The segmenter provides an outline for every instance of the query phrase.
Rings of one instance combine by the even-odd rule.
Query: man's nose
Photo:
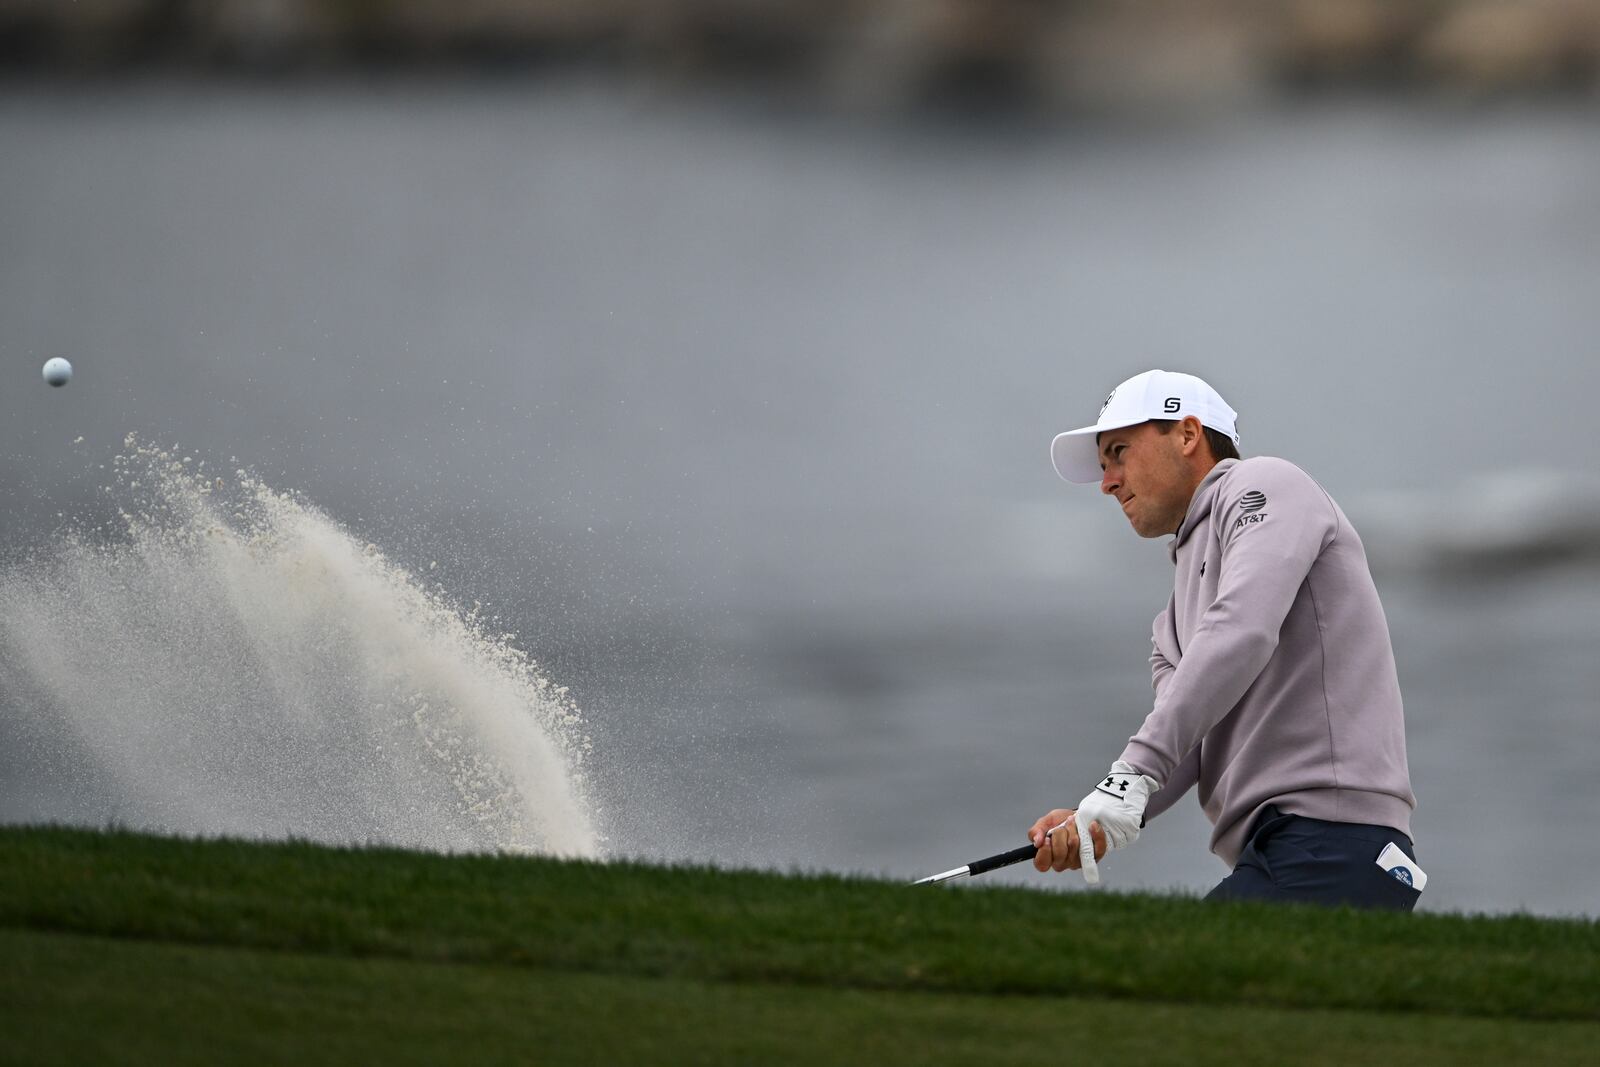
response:
[[[1103,474],[1101,484],[1101,492],[1107,495],[1114,495],[1118,488],[1120,488],[1120,479],[1112,469],[1108,468]]]

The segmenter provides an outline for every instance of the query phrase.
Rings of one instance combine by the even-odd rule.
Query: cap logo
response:
[[[1099,414],[1103,415],[1105,411],[1110,405],[1115,396],[1116,390],[1114,389],[1107,397],[1100,410]]]
[[[1175,413],[1179,412],[1181,405],[1179,397],[1169,397],[1164,400],[1163,409],[1164,413]]]

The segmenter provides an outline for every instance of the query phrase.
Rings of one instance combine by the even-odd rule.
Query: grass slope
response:
[[[75,830],[3,828],[0,840],[0,1061],[31,1062],[529,1062],[878,1063],[1071,1061],[1094,1050],[1147,1063],[1331,1062],[1397,1056],[1415,1064],[1583,1058],[1600,1045],[1600,925],[1586,921],[1355,913],[1114,894],[1046,894],[1011,888],[914,888],[873,880],[479,856],[448,857],[391,850],[189,840]]]

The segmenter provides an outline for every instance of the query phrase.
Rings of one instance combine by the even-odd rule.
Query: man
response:
[[[1169,808],[1193,786],[1214,829],[1210,848],[1233,870],[1206,899],[1261,899],[1411,910],[1425,881],[1408,832],[1414,801],[1407,765],[1401,698],[1388,631],[1361,541],[1337,503],[1303,471],[1280,458],[1238,459],[1236,413],[1207,383],[1191,375],[1152,370],[1126,380],[1112,392],[1095,424],[1056,436],[1051,453],[1058,474],[1072,483],[1100,483],[1141,537],[1173,536],[1174,592],[1152,627],[1154,706],[1111,769],[1075,809],[1054,809],[1029,829],[1039,871],[1078,869],[1094,884],[1104,851],[1131,846],[1145,822]]]

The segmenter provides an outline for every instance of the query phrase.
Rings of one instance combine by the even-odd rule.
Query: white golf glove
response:
[[[1089,828],[1091,823],[1098,823],[1111,850],[1127,847],[1137,839],[1143,823],[1143,815],[1150,794],[1158,788],[1156,780],[1140,773],[1128,763],[1119,760],[1112,765],[1111,771],[1078,806],[1075,817],[1080,843],[1080,855],[1083,875],[1087,883],[1096,884],[1100,880]]]

